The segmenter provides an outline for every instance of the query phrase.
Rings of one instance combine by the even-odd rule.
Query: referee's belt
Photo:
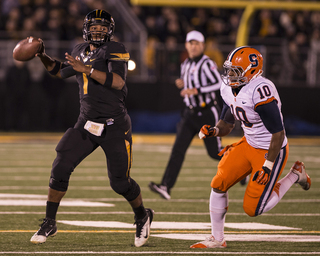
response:
[[[209,104],[204,103],[202,104],[204,105],[195,107],[192,105],[187,106],[188,109],[192,111],[197,112],[210,108],[213,106],[217,105],[217,102],[215,101],[213,102],[207,103]]]

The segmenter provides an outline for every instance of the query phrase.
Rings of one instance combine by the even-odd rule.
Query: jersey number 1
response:
[[[83,93],[86,94],[88,93],[88,79],[86,74],[84,72],[83,75]]]

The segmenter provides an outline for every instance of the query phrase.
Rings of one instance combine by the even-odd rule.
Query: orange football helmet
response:
[[[237,48],[230,52],[226,60],[223,65],[224,69],[224,75],[222,75],[223,81],[228,85],[234,88],[247,84],[251,80],[259,76],[263,73],[263,58],[260,52],[252,47],[247,46],[243,46]]]

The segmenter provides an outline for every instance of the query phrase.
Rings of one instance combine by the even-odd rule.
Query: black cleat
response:
[[[153,218],[154,211],[152,209],[146,208],[146,215],[143,219],[135,221],[136,226],[136,230],[135,241],[134,243],[136,247],[140,247],[146,243],[150,235],[150,229]]]
[[[155,184],[154,182],[150,182],[148,186],[149,186],[149,187],[152,191],[157,193],[163,198],[167,200],[170,200],[171,198],[170,194],[170,190],[167,186],[159,184]]]
[[[30,240],[32,244],[41,244],[47,241],[47,237],[52,236],[52,237],[56,235],[57,231],[56,221],[54,219],[46,218],[42,220],[44,221],[43,222],[40,226],[40,229],[34,234]]]

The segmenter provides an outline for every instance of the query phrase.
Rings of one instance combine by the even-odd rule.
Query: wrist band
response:
[[[219,132],[219,128],[215,126],[214,129],[215,127],[215,135],[213,136],[218,136]]]
[[[94,68],[91,68],[90,72],[88,76],[88,77],[92,77],[91,76],[94,70]]]
[[[105,80],[104,86],[110,88],[112,87],[113,78],[113,74],[111,71],[110,73],[108,72],[105,74],[107,75],[106,78],[106,82]]]
[[[47,71],[50,73],[48,74],[55,75],[59,72],[61,64],[61,62],[56,60],[55,59],[55,64],[54,68],[50,71]]]
[[[272,170],[273,164],[274,163],[268,160],[265,160],[265,163],[262,165],[270,169],[271,170]]]

